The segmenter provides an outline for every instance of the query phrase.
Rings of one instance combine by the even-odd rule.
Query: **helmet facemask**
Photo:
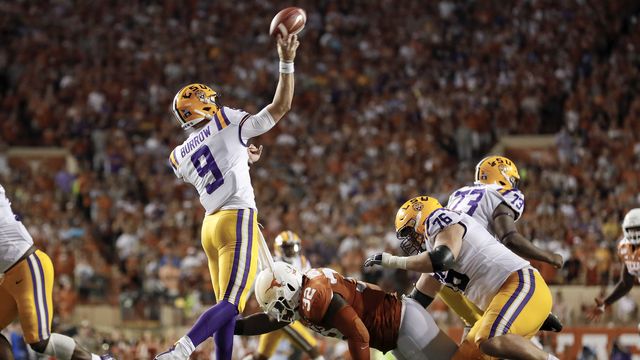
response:
[[[289,242],[281,245],[283,256],[284,258],[289,259],[294,259],[298,257],[299,255],[300,247],[298,243],[293,243]]]
[[[282,296],[270,303],[268,307],[265,310],[269,315],[275,318],[278,322],[282,321],[291,322],[297,320],[298,314],[297,308],[297,304],[292,304],[292,301],[288,301]]]
[[[640,226],[636,226],[632,227],[628,227],[623,229],[624,234],[625,238],[629,241],[629,243],[635,246],[640,245]]]
[[[509,184],[504,183],[500,182],[502,186],[510,185],[513,189],[518,189],[519,182],[519,178],[516,177],[509,174],[506,166],[500,165],[499,170],[503,177]]]
[[[396,232],[397,239],[401,242],[400,245],[401,250],[408,256],[414,255],[418,254],[422,252],[422,244],[423,236],[416,231],[413,226],[407,225]]]

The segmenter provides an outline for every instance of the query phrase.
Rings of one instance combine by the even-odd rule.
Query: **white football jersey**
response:
[[[170,155],[170,162],[177,177],[181,178],[185,181],[194,185],[200,196],[200,201],[208,215],[220,210],[250,208],[256,209],[255,197],[251,182],[249,171],[247,147],[246,141],[252,137],[268,131],[275,123],[267,111],[261,112],[269,116],[270,126],[263,129],[256,129],[251,120],[255,117],[243,111],[226,107],[222,107],[208,124],[194,132],[180,145],[175,148]]]
[[[498,206],[503,203],[510,207],[515,212],[515,220],[519,219],[524,211],[525,203],[524,195],[518,189],[505,189],[498,185],[476,184],[478,185],[466,186],[461,188],[451,194],[448,201],[447,208],[464,213],[472,217],[493,235],[496,236],[491,225],[493,221],[493,213]]]
[[[466,214],[444,208],[440,208],[434,211],[426,220],[425,225],[427,238],[426,245],[427,251],[431,251],[438,233],[447,227],[456,224],[460,224],[466,229],[459,254],[452,269],[434,274],[441,283],[463,293],[471,301],[481,309],[485,310],[506,279],[514,272],[529,266],[529,262],[519,257],[494,238],[482,225]]]
[[[24,255],[33,244],[32,238],[22,223],[16,219],[16,217],[11,208],[11,204],[6,196],[4,188],[0,185],[0,274],[4,273],[5,271]]]

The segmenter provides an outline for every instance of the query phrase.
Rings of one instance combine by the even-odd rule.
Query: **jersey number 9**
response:
[[[205,185],[206,190],[209,195],[221,186],[224,182],[222,175],[210,150],[207,145],[202,145],[191,157],[191,161],[196,169],[199,176],[204,178],[209,172],[213,177],[214,181]],[[200,161],[204,156],[204,162]]]

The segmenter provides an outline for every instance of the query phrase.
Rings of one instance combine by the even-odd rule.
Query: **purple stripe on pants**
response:
[[[233,287],[238,268],[239,258],[241,250],[242,240],[242,223],[244,211],[243,209],[238,210],[236,229],[236,243],[234,251],[234,259],[233,263],[232,270],[225,294],[223,299],[227,301],[231,294]]]
[[[246,259],[245,264],[244,272],[240,288],[239,288],[235,303],[236,307],[239,304],[242,293],[246,285],[247,280],[250,270],[252,254],[252,248],[253,226],[253,222],[254,210],[250,209],[248,229],[248,242]]]
[[[513,323],[517,318],[526,304],[528,303],[532,296],[535,291],[535,279],[534,275],[533,270],[527,268],[528,275],[530,279],[530,288],[527,294],[524,299],[520,304],[515,312],[511,318],[508,322],[504,329],[504,335],[508,332]]]
[[[29,266],[32,280],[32,285],[34,293],[35,309],[37,315],[38,321],[38,336],[39,334],[41,340],[45,338],[44,337],[42,333],[41,323],[41,319],[38,304],[38,296],[36,280],[35,273],[34,269],[29,259],[30,257],[34,256],[33,254],[26,258],[25,260]]]
[[[518,286],[516,290],[505,304],[501,310],[499,314],[493,324],[490,331],[489,338],[494,337],[498,326],[503,317],[517,297],[523,288],[524,282],[523,274],[522,269],[517,272],[519,278],[519,282]]]
[[[40,260],[38,256],[36,254],[35,258],[37,263],[40,270],[40,274],[42,287],[43,301],[44,308],[45,310],[46,322],[48,326],[45,330],[46,331],[45,335],[47,338],[50,334],[49,323],[49,317],[48,304],[46,300],[46,283],[44,278],[44,274],[43,267]]]

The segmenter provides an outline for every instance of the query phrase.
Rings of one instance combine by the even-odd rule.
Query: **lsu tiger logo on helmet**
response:
[[[406,201],[399,209],[396,214],[395,220],[396,238],[401,241],[400,248],[408,255],[413,255],[420,252],[425,232],[425,221],[431,213],[442,206],[435,198],[427,196],[419,196]]]
[[[520,177],[517,167],[510,159],[502,156],[490,156],[481,160],[476,166],[475,179],[475,184],[496,184],[508,189],[512,188],[517,189]]]
[[[184,130],[188,129],[205,120],[210,119],[219,111],[221,107],[217,100],[218,96],[217,92],[205,85],[201,84],[189,84],[178,91],[173,100],[172,109],[173,114]]]

